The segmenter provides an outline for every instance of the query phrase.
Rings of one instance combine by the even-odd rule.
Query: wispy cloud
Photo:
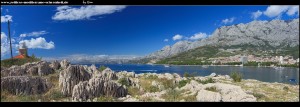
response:
[[[107,14],[112,14],[112,13],[120,11],[126,8],[126,6],[113,6],[107,5],[105,6],[82,6],[78,8],[66,6],[61,6],[57,7],[57,11],[53,17],[51,18],[54,20],[80,20],[89,19],[93,16],[97,16]]]
[[[208,37],[209,36],[205,33],[200,32],[195,34],[188,39],[192,40],[196,40]]]
[[[169,40],[168,39],[164,39],[164,42],[168,42]]]
[[[236,18],[234,17],[230,17],[232,18],[227,18],[223,20],[222,21],[223,24],[228,24],[233,23]]]
[[[1,16],[1,23],[4,23],[10,21],[12,22],[12,16],[10,15],[4,15],[6,16]]]
[[[39,36],[47,34],[49,32],[43,31],[33,31],[35,32],[27,33],[20,34],[20,37],[39,37]]]
[[[255,11],[257,12],[252,12],[251,14],[251,18],[255,20],[263,14],[264,13],[259,10]]]
[[[173,41],[180,40],[184,37],[182,35],[176,34],[175,37],[174,35],[172,39],[175,40]]]

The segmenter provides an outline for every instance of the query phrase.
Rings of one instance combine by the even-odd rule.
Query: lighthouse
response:
[[[28,50],[25,42],[21,42],[23,43],[20,43],[19,48],[19,55],[18,55],[13,58],[21,59],[30,57],[28,55],[27,49]]]

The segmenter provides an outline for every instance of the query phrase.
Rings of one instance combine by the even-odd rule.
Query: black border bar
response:
[[[1,5],[272,5],[284,4],[287,5],[299,5],[298,0],[1,0]]]

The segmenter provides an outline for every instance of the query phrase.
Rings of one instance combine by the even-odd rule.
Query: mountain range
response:
[[[191,41],[183,40],[185,41],[180,41],[171,46],[166,46],[161,49],[142,58],[141,60],[148,62],[152,60],[152,61],[157,62],[155,61],[159,60],[177,55],[181,53],[201,47],[206,46],[215,46],[219,49],[221,47],[231,49],[237,49],[243,47],[255,47],[258,49],[272,50],[271,51],[280,49],[284,50],[288,48],[289,50],[291,47],[295,50],[296,49],[292,47],[297,47],[296,52],[297,50],[299,55],[299,18],[295,19],[289,20],[282,20],[276,19],[269,21],[253,21],[246,24],[242,23],[229,26],[223,26],[218,28],[214,31],[212,35],[206,38],[195,41]]]

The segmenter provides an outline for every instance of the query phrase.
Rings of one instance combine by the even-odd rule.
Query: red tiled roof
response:
[[[13,58],[22,59],[27,57],[24,55],[18,55]]]

